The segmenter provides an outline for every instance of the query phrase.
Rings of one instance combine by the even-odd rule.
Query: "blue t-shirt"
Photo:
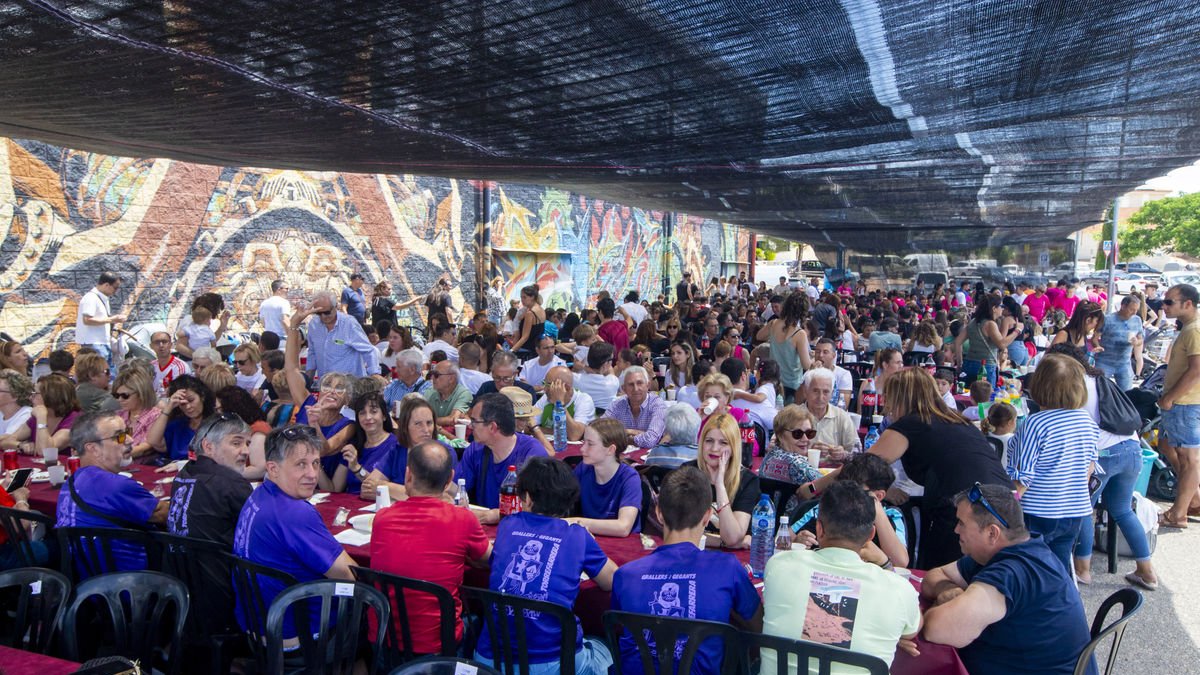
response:
[[[343,289],[341,296],[341,303],[346,305],[346,313],[357,319],[360,323],[364,322],[366,314],[365,293],[361,288],[357,290],[347,287]]]
[[[377,467],[382,471],[385,464],[393,453],[400,447],[394,435],[388,434],[383,442],[376,446],[364,448],[359,453],[358,462],[362,468],[365,468],[368,474]],[[339,463],[347,466],[347,480],[345,492],[353,494],[360,494],[362,481],[354,472],[350,472],[348,462],[338,453]],[[400,482],[403,482],[403,472],[401,472]],[[406,459],[407,450],[404,453]]]
[[[988,627],[969,645],[958,650],[963,663],[972,675],[1072,675],[1079,655],[1091,639],[1087,619],[1078,590],[1059,560],[1046,545],[1040,535],[1033,534],[1028,541],[1003,548],[983,567],[966,555],[957,562],[958,569],[965,581],[987,583],[1006,598],[1007,612],[1004,618]],[[1094,661],[1087,671],[1093,675],[1096,671]]]
[[[490,586],[492,590],[553,603],[572,609],[579,589],[581,572],[586,572],[590,578],[597,576],[609,559],[586,529],[561,519],[521,511],[500,521],[491,559]],[[540,616],[530,616],[527,641],[529,661],[539,663],[559,660],[560,628],[556,619]],[[494,658],[489,634],[485,630],[478,641],[478,651],[485,657]],[[582,630],[576,625],[576,651],[582,647]]]
[[[79,497],[89,506],[98,512],[136,523],[147,523],[159,501],[137,482],[130,478],[112,473],[98,466],[90,465],[79,469],[73,477],[74,487]],[[70,487],[62,486],[57,503],[57,522],[60,527],[120,528],[124,526],[107,519],[91,515],[79,507],[72,498]],[[112,544],[117,569],[108,571],[145,570],[147,562],[144,549],[140,546],[117,541]]]
[[[241,558],[276,569],[291,575],[300,583],[322,579],[343,550],[325,525],[315,508],[307,501],[289,496],[267,478],[248,498],[239,515],[233,543],[233,553]],[[262,577],[261,590],[264,603],[268,607],[282,589],[282,584]],[[296,637],[296,632],[290,611],[284,618],[283,638]],[[310,627],[315,632],[319,624],[319,601],[310,604]],[[247,626],[239,601],[236,619],[244,630]]]
[[[586,518],[601,519],[617,519],[620,508],[630,506],[641,510],[642,498],[641,480],[637,471],[627,464],[619,464],[617,472],[607,483],[602,485],[597,482],[595,468],[582,462],[573,470],[580,484],[581,506],[581,515]],[[640,533],[640,518],[635,520],[632,533]]]
[[[477,442],[470,444],[464,452],[455,469],[455,478],[464,480],[472,503],[486,508],[499,508],[499,488],[507,473],[507,467],[512,464],[519,470],[529,457],[542,456],[549,456],[544,447],[537,439],[517,432],[514,450],[503,460],[498,462],[494,460],[490,449]],[[485,461],[489,464],[487,471],[483,469]]]
[[[1133,347],[1130,341],[1134,337],[1142,334],[1143,328],[1143,321],[1136,313],[1127,320],[1122,320],[1117,312],[1106,316],[1101,336],[1100,345],[1104,350],[1095,355],[1095,360],[1111,367],[1131,367],[1131,360]]]
[[[689,542],[661,546],[647,556],[623,565],[613,576],[612,609],[666,617],[728,622],[732,611],[748,620],[757,612],[761,602],[746,570],[733,554],[702,550]],[[720,670],[723,648],[718,640],[708,640],[699,647],[691,673],[702,675],[716,675]],[[621,659],[625,673],[642,673],[642,665],[636,644],[628,634],[622,634],[619,643]],[[677,657],[681,656],[684,644],[681,640],[675,647]]]
[[[332,424],[318,427],[322,436],[327,440],[351,423],[351,419],[341,416]],[[332,477],[338,466],[343,461],[339,452],[321,458],[321,467],[328,477]],[[310,396],[296,416],[296,424],[310,425],[307,414],[309,408],[316,399]]]
[[[400,484],[404,483],[407,464],[407,459],[408,449],[397,442],[396,446],[392,449],[380,465],[376,467],[385,475],[390,482]]]
[[[188,459],[189,453],[188,447],[196,432],[190,426],[188,418],[180,416],[167,422],[164,432],[164,438],[167,454],[170,460]]]

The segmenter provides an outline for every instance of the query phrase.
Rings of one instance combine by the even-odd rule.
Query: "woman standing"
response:
[[[803,374],[812,364],[808,337],[802,326],[805,313],[805,297],[803,293],[793,292],[785,300],[779,317],[773,319],[765,326],[759,330],[754,339],[768,342],[771,358],[780,366],[780,380],[784,390],[785,403],[792,402],[799,387]]]
[[[715,530],[715,536],[709,536],[709,543],[730,548],[742,548],[746,546],[746,538],[752,513],[759,500],[761,494],[758,476],[748,470],[743,469],[741,463],[741,436],[737,421],[728,414],[712,415],[701,429],[700,456],[696,461],[687,463],[682,466],[696,466],[709,478],[712,485],[714,521],[709,527],[710,534]]]
[[[1069,357],[1050,353],[1038,366],[1029,380],[1028,392],[1042,409],[1028,417],[1018,429],[1009,446],[1008,472],[1020,497],[1026,525],[1031,532],[1041,534],[1046,544],[1062,563],[1064,573],[1072,574],[1072,551],[1081,528],[1090,518],[1093,509],[1088,485],[1097,457],[1098,427],[1084,408],[1087,398],[1084,367]]]
[[[162,412],[156,405],[157,397],[154,391],[152,379],[142,369],[126,367],[118,374],[113,386],[113,395],[120,407],[118,414],[125,423],[125,428],[131,431],[132,455],[134,459],[143,463],[152,463],[158,456],[148,438],[149,430]]]
[[[392,296],[392,288],[389,282],[385,280],[375,285],[373,291],[371,308],[370,309],[371,323],[378,330],[381,323],[385,321],[394,327],[397,322],[397,310],[399,306]]]
[[[487,312],[487,317],[490,322],[497,325],[501,324],[504,318],[505,306],[505,300],[502,289],[503,283],[502,278],[498,276],[493,278],[486,292]]]
[[[954,343],[957,364],[964,373],[968,382],[975,381],[986,360],[986,376],[990,384],[995,387],[997,379],[997,368],[999,361],[999,350],[1007,350],[1008,345],[1020,335],[1020,328],[1013,324],[1006,333],[1002,333],[998,323],[1002,313],[1002,307],[998,299],[992,294],[984,294],[979,297],[971,320],[964,329],[959,331]],[[964,353],[964,342],[967,346]]]
[[[543,334],[546,318],[546,314],[540,303],[540,288],[536,285],[527,285],[521,289],[521,303],[524,310],[521,316],[519,327],[510,350],[523,361],[536,357],[536,347]]]
[[[387,460],[390,454],[396,450],[398,443],[386,402],[380,394],[372,393],[357,397],[351,406],[355,410],[357,423],[351,442],[342,448],[341,461],[331,477],[321,474],[320,483],[322,489],[353,494],[360,494],[363,481]],[[375,498],[373,493],[367,497]]]
[[[162,413],[151,426],[147,436],[147,441],[159,455],[153,463],[162,465],[164,462],[189,459],[189,445],[201,423],[215,411],[215,398],[211,390],[195,376],[184,375],[173,379],[168,388],[168,397],[157,404]]]

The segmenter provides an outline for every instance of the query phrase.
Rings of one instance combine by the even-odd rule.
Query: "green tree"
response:
[[[1127,224],[1121,228],[1119,233],[1121,258],[1127,260],[1137,255],[1160,249],[1168,249],[1184,255],[1200,256],[1200,192],[1174,197],[1169,197],[1147,203],[1131,216]]]

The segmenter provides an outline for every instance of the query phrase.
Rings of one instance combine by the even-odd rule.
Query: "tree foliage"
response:
[[[1168,249],[1181,254],[1200,257],[1200,192],[1174,197],[1170,197],[1146,203],[1129,219],[1128,224],[1122,227],[1119,234],[1122,259],[1128,260],[1134,256],[1160,249]]]

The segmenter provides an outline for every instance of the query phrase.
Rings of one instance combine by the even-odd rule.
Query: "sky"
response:
[[[1142,187],[1189,193],[1200,192],[1200,161],[1195,164],[1180,168],[1170,172],[1166,175],[1150,180]]]

